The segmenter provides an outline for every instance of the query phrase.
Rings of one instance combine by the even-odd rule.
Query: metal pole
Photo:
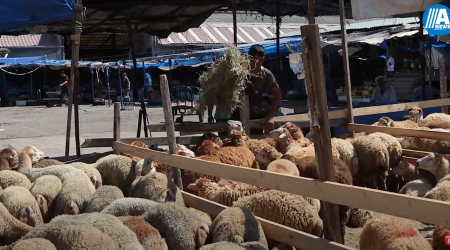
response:
[[[146,78],[145,63],[146,62],[142,61],[143,73],[143,81],[144,85],[143,83],[142,97],[142,101],[145,100],[145,95],[147,91],[147,88],[145,87],[146,83]]]
[[[426,71],[425,66],[426,68],[424,49],[424,44],[423,39],[424,35],[423,30],[424,29],[423,24],[422,17],[423,19],[423,11],[420,15],[419,37],[420,45],[420,56],[421,74],[421,78],[424,83],[425,83],[426,75]],[[422,100],[424,101],[426,100],[425,85],[426,84],[422,84]]]
[[[277,0],[276,5],[276,45],[276,78],[279,79],[280,63],[280,25],[281,19],[279,15],[279,0]]]
[[[30,100],[34,99],[33,98],[33,73],[30,73]]]
[[[236,0],[232,0],[232,4],[233,20],[233,24],[234,40],[234,44],[236,47],[238,43],[237,40],[237,24],[236,7]]]
[[[123,98],[122,87],[121,72],[121,67],[119,64],[118,69],[118,73],[119,87],[120,99],[121,107],[123,110]]]
[[[108,102],[108,106],[109,108],[111,103],[110,96],[110,91],[109,76],[109,68],[106,68],[106,73],[105,71],[107,86]]]
[[[92,68],[90,69],[91,83],[91,92],[92,98],[91,96],[92,102],[93,104],[94,102],[94,96],[95,92],[94,90],[95,86],[94,81],[94,72],[93,74],[94,69]]]

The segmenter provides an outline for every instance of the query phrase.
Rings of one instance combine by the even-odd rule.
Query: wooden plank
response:
[[[168,80],[167,81],[167,76],[164,74],[160,76],[160,85],[162,98],[165,123],[167,124],[166,129],[168,142],[169,150],[171,154],[177,154],[177,149],[175,131],[173,118],[171,104]],[[175,184],[183,191],[183,188],[180,169],[172,165],[172,177]]]
[[[357,137],[364,136],[367,134],[364,132],[360,132],[362,133],[355,133],[355,137],[354,135],[355,139]],[[343,134],[345,135],[340,135],[339,138],[341,139],[345,139],[350,138],[350,135],[348,134]]]
[[[235,181],[242,182],[258,186],[306,196],[338,204],[365,209],[377,212],[415,220],[427,223],[450,227],[450,215],[448,212],[450,208],[450,203],[422,198],[387,192],[337,183],[323,181],[300,177],[289,176],[260,170],[244,168],[225,164],[209,162],[193,158],[189,158],[136,147],[115,141],[112,148],[124,153],[143,158],[150,158],[160,163],[179,167],[184,169]]]
[[[242,100],[241,102],[240,113],[240,117],[242,124],[244,130],[247,135],[247,136],[251,136],[250,131],[250,110],[249,97],[248,95],[244,95]]]
[[[413,150],[403,149],[402,151],[402,155],[411,156],[413,156],[421,158],[429,155],[430,152],[425,151],[421,151]],[[446,154],[442,154],[443,158],[450,160],[450,155]]]
[[[430,131],[415,129],[399,128],[379,126],[367,125],[357,124],[351,123],[353,124],[348,124],[347,128],[351,131],[364,132],[372,133],[377,132],[381,132],[389,134],[395,136],[401,136],[420,137],[439,140],[446,140],[450,141],[450,133],[446,132],[436,131]]]
[[[92,156],[81,158],[76,159],[69,161],[64,162],[64,164],[68,164],[76,162],[81,162],[89,164],[95,163],[97,160],[108,155],[113,154],[113,151],[107,151],[109,152],[99,153],[98,153]]]
[[[331,137],[329,120],[328,115],[328,109],[325,86],[325,80],[320,42],[321,42],[318,24],[311,25],[305,25],[301,27],[301,32],[303,39],[301,44],[302,54],[302,58],[304,63],[306,88],[308,96],[309,110],[311,117],[311,127],[315,135],[314,146],[316,154],[316,159],[318,174],[320,179],[333,182],[335,178],[334,168],[328,166],[333,166],[333,159],[331,149]],[[322,212],[321,217],[323,221],[325,238],[340,243],[344,243],[343,235],[341,231],[338,205],[331,203],[322,201]]]
[[[114,114],[113,133],[113,140],[115,141],[119,141],[120,143],[120,115],[121,103],[119,102],[115,102],[114,105]],[[117,154],[121,153],[117,151],[116,154]]]
[[[151,138],[122,138],[120,141],[130,145],[134,141],[139,141],[144,143],[147,145],[153,145],[157,146],[164,145],[168,145],[168,141],[167,137],[155,137]],[[85,142],[81,145],[82,148],[105,147],[111,147],[114,140],[113,138],[92,138],[90,139],[85,139]],[[188,136],[184,137],[176,137],[176,144],[189,145],[196,144],[198,140],[200,140],[202,136]]]
[[[273,222],[259,217],[256,217],[260,223],[264,231],[266,237],[277,241],[297,248],[298,249],[316,249],[339,250],[356,250],[356,249],[334,242],[300,231]],[[223,210],[227,208],[227,207],[221,204],[213,202],[197,196],[181,191],[185,204],[189,207],[191,207],[209,214],[215,217]]]
[[[403,156],[402,155],[402,160],[403,160],[411,164],[415,164],[418,159],[418,158]]]

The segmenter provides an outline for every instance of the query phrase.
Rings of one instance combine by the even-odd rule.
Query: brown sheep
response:
[[[405,128],[416,128],[420,126],[415,122],[411,120],[397,121],[395,121],[388,117],[381,117],[378,122],[378,126],[392,127]]]
[[[138,217],[130,216],[121,216],[117,218],[127,227],[134,232],[140,244],[146,249],[159,250],[163,250],[167,248],[165,241],[161,237],[160,232],[148,223]]]
[[[270,163],[276,160],[281,158],[283,155],[273,147],[271,146],[268,146],[261,148],[259,152],[255,155],[255,159],[256,159],[261,169],[265,170]]]
[[[0,151],[0,170],[8,170],[17,166],[19,160],[18,155],[18,151],[12,148],[5,148]]]

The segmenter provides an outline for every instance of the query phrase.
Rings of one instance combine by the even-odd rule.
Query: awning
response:
[[[353,18],[356,19],[384,18],[407,14],[412,14],[417,17],[417,13],[424,11],[429,7],[435,4],[438,4],[443,0],[385,0],[380,2],[379,0],[351,0],[352,14]]]

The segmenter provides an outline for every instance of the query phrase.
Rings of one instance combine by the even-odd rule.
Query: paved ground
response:
[[[21,149],[28,145],[33,145],[43,151],[48,157],[55,158],[63,157],[65,153],[65,138],[67,126],[67,107],[56,107],[48,108],[44,106],[28,106],[26,107],[16,107],[0,108],[0,129],[4,129],[5,131],[0,132],[0,148],[6,147],[10,145],[17,149]],[[114,107],[83,105],[79,107],[80,129],[80,140],[82,144],[86,138],[112,138],[113,134],[113,119]],[[138,107],[133,111],[121,111],[121,137],[136,137],[138,118]],[[152,107],[148,106],[147,111],[151,123],[155,123],[164,122],[164,116],[161,106]],[[80,150],[82,154],[88,154],[96,152],[104,152],[110,150],[110,148],[89,148]],[[74,158],[75,153],[74,124],[71,131],[72,136],[70,152],[71,158]],[[198,121],[198,116],[186,116],[184,121]],[[292,112],[292,109],[283,108],[282,111],[286,114]],[[165,136],[165,133],[152,133],[153,136]],[[143,130],[140,137],[144,137]]]

